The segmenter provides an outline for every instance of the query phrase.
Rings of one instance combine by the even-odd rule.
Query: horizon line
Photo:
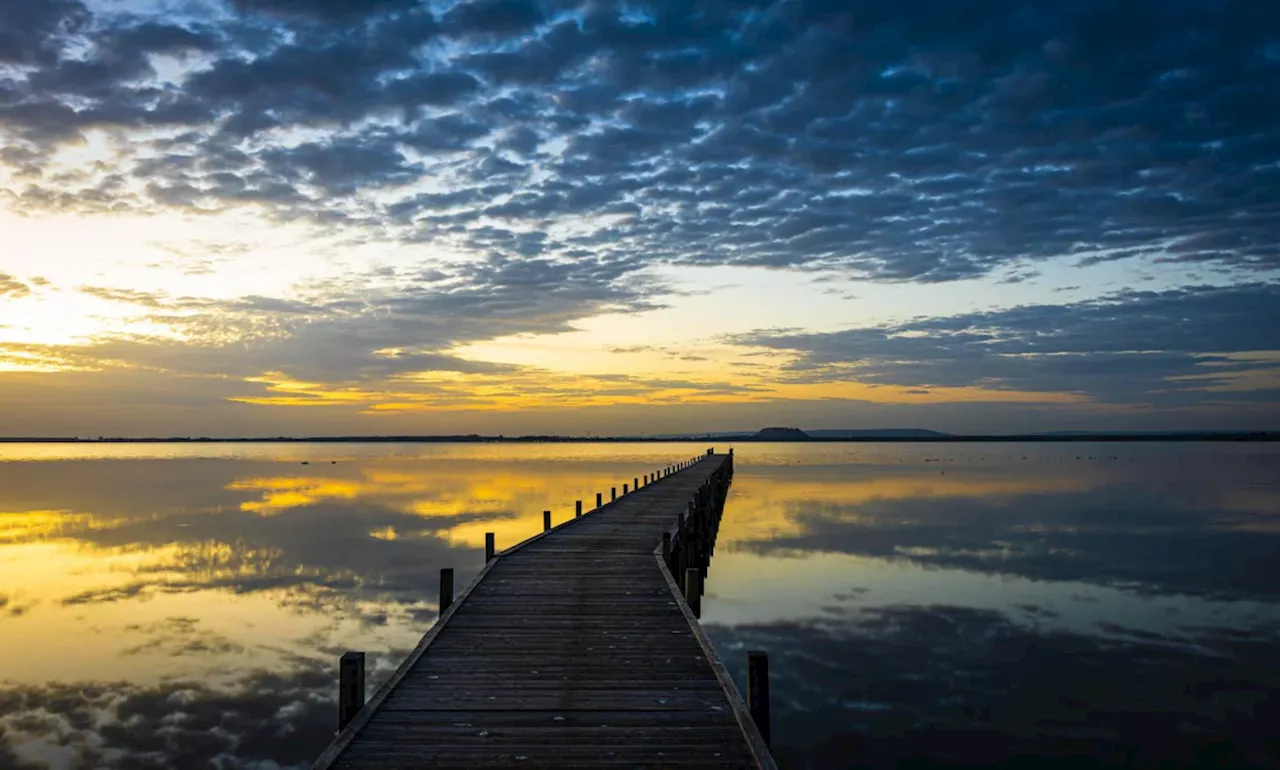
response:
[[[770,443],[853,443],[884,442],[937,443],[941,442],[1034,440],[1038,441],[1141,440],[1280,440],[1280,429],[1238,430],[1089,431],[1083,430],[1019,433],[978,433],[952,434],[930,431],[931,435],[875,435],[879,430],[857,430],[858,436],[797,436],[785,438],[762,437],[754,433],[719,432],[699,434],[677,434],[596,436],[578,436],[555,434],[490,435],[474,434],[330,435],[304,436],[108,436],[89,437],[69,436],[0,436],[0,443],[66,443],[89,444],[116,443],[388,443],[532,443],[536,442],[585,443],[733,442]],[[888,434],[920,429],[881,429]],[[841,431],[847,429],[814,429],[825,431]]]

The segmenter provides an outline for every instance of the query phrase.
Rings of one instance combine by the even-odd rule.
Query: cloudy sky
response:
[[[0,3],[0,435],[181,435],[551,431],[569,434],[751,429],[767,424],[989,431],[1097,428],[1280,428],[1280,5],[1256,0],[916,0],[814,0],[629,3],[562,0],[35,0]]]

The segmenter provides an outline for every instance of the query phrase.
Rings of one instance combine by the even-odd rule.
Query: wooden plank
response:
[[[513,728],[542,726],[550,723],[568,728],[588,726],[619,728],[630,732],[648,728],[656,729],[679,726],[703,726],[726,723],[723,714],[711,712],[688,712],[684,714],[643,714],[631,711],[607,710],[566,712],[554,710],[512,710],[507,712],[452,710],[434,712],[432,725],[426,725],[410,712],[389,712],[380,722],[407,728],[412,725],[444,729],[453,726],[473,726],[480,719],[501,719],[503,723]]]
[[[672,583],[668,570],[653,559],[665,531],[678,552],[687,535],[709,555],[732,461],[724,456],[707,456],[674,465],[672,474],[651,474],[645,484],[608,504],[574,517],[496,555],[450,607],[397,672],[315,765],[316,770],[430,767],[774,767],[741,722],[733,687]],[[669,530],[694,499],[702,501],[684,533]]]

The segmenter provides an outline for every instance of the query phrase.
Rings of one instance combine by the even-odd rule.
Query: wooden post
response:
[[[695,567],[690,567],[685,569],[685,579],[684,583],[685,597],[686,601],[694,612],[695,617],[700,618],[701,574],[699,569]]]
[[[629,487],[625,482],[623,485],[622,493],[624,496],[628,494]]]
[[[575,517],[581,517],[583,510],[583,504],[581,500],[577,500],[575,503]]]
[[[441,568],[440,573],[439,600],[439,615],[443,615],[453,601],[454,595],[454,570],[451,568]]]
[[[345,652],[340,658],[338,708],[338,729],[343,730],[363,706],[365,701],[365,652]]]
[[[664,531],[662,534],[662,551],[665,564],[670,568],[671,558],[671,537],[670,532]]]
[[[770,745],[770,702],[768,657],[765,651],[748,651],[747,688],[747,699],[751,716],[766,745]]]
[[[551,511],[546,509],[543,513],[544,532],[551,530]]]
[[[485,557],[486,563],[494,558],[495,554],[495,546],[494,533],[488,531],[485,535]]]
[[[677,521],[677,535],[679,538],[679,548],[676,554],[676,563],[673,571],[677,580],[680,580],[684,569],[688,562],[689,544],[689,540],[688,533],[686,529],[686,519],[684,513],[679,513]]]
[[[634,490],[638,490],[640,486],[639,481],[639,477],[637,477],[633,479],[633,484],[632,489]]]
[[[734,450],[731,446],[728,453],[731,458],[734,454]]]

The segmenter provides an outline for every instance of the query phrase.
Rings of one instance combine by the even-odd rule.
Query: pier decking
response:
[[[732,473],[732,455],[709,454],[656,472],[648,483],[599,508],[496,555],[448,608],[407,659],[340,733],[314,766],[314,770],[382,768],[601,767],[721,768],[774,768],[773,760],[746,707],[695,620],[702,580]]]

